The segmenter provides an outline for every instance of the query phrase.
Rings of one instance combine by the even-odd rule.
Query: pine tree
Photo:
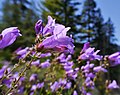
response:
[[[118,49],[118,45],[114,42],[118,39],[115,38],[115,33],[114,35],[115,31],[114,26],[110,18],[109,17],[108,21],[105,22],[104,27],[104,31],[106,31],[106,50],[104,50],[108,53],[106,54],[110,54],[116,52]]]
[[[103,23],[99,22],[99,21],[95,23],[95,27],[97,30],[94,35],[95,35],[95,38],[93,39],[93,43],[96,48],[101,50],[101,54],[106,55],[107,54],[108,55],[113,53],[117,51],[118,49],[118,45],[115,43],[116,39],[114,33],[115,32],[113,24],[110,18],[109,18],[107,22]]]
[[[115,42],[111,41],[114,37],[115,40],[114,32],[114,28],[112,23],[111,20],[109,20],[106,22],[104,22],[103,15],[102,17],[101,11],[98,7],[97,9],[97,5],[95,1],[93,0],[85,0],[83,7],[82,14],[81,13],[80,27],[81,25],[80,30],[82,34],[82,36],[80,36],[80,38],[83,42],[87,41],[86,42],[88,41],[89,42],[98,49],[102,50],[101,51],[101,55],[102,53],[103,55],[113,53],[115,51],[117,51],[117,45],[113,43]],[[110,49],[115,48],[112,50]],[[105,29],[106,27],[107,29],[107,30]]]
[[[100,53],[104,55],[106,51],[105,52],[106,48],[106,44],[105,46],[106,42],[105,43],[106,39],[106,31],[104,29],[104,20],[101,14],[101,10],[99,8],[96,12],[96,17],[94,23],[93,32],[94,30],[93,35],[94,35],[93,39],[91,43],[98,49],[102,52]]]
[[[101,21],[102,24],[102,20],[103,18],[102,17],[100,18],[97,17],[101,14],[98,14],[99,9],[96,8],[96,2],[93,0],[85,0],[84,2],[82,11],[81,15],[80,26],[81,24],[80,30],[82,34],[83,32],[83,37],[79,36],[81,37],[81,40],[85,41],[92,42],[92,37],[94,37],[93,33],[94,35],[94,32],[96,32],[94,28],[96,21],[99,21],[97,20]]]

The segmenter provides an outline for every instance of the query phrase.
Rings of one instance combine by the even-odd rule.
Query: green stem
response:
[[[2,82],[6,77],[5,76],[7,76],[11,74],[14,70],[15,69],[18,67],[21,61],[19,60],[18,64],[17,62],[18,66],[13,67],[11,71],[6,75],[4,76],[4,74],[1,80],[0,81],[0,85]],[[22,60],[24,60],[31,52],[30,50]],[[7,70],[7,69],[6,68],[6,70]]]
[[[11,88],[9,89],[5,95],[8,95],[15,87],[18,83],[20,79],[24,74],[30,67],[32,62],[33,62],[34,58],[37,53],[38,52],[36,52],[30,62],[27,64],[26,65],[24,69],[19,75],[20,75],[17,81],[15,81],[15,82]]]

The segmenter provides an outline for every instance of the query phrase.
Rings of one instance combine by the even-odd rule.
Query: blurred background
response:
[[[17,48],[21,47],[32,46],[32,44],[34,44],[35,37],[36,35],[35,34],[34,27],[37,20],[42,19],[45,24],[47,23],[47,16],[50,15],[57,20],[55,21],[59,23],[60,23],[66,26],[67,27],[71,27],[71,29],[68,33],[68,35],[72,34],[73,37],[75,42],[74,43],[76,47],[74,57],[77,58],[82,47],[85,42],[90,42],[91,46],[95,47],[97,49],[101,50],[100,54],[104,55],[108,55],[118,51],[120,50],[120,36],[119,38],[120,32],[120,18],[119,20],[120,11],[119,13],[120,5],[119,7],[120,1],[116,0],[112,1],[108,0],[0,0],[0,31],[1,31],[7,27],[16,26],[20,29],[23,36],[18,38],[16,42],[10,46],[2,50],[0,50],[0,61],[6,60],[8,61],[12,61],[11,55],[12,56],[13,56],[12,52],[14,52]],[[120,80],[120,66],[116,66],[118,67],[110,68],[111,78],[116,79],[120,83],[119,78]]]

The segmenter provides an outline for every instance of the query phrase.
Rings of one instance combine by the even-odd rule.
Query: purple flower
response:
[[[90,72],[90,68],[91,70],[94,66],[94,64],[90,64],[88,61],[86,65],[81,67],[81,71],[82,69],[84,73],[89,73]]]
[[[7,66],[3,66],[0,70],[0,80],[4,75],[4,73],[7,68]]]
[[[66,79],[61,80],[63,79],[59,79],[59,84],[60,86],[64,86],[67,82]]]
[[[66,59],[67,61],[71,60],[72,56],[70,55],[68,55]]]
[[[36,34],[42,34],[43,30],[42,20],[38,20],[36,24],[35,23],[35,28]]]
[[[31,90],[31,91],[35,91],[37,89],[37,85],[32,85]]]
[[[11,79],[11,80],[14,79],[18,80],[18,78],[19,80],[19,85],[20,84],[22,84],[22,83],[25,79],[25,77],[23,76],[19,79],[19,75],[19,73],[17,72],[15,72]]]
[[[65,28],[65,26],[60,24],[55,24],[55,20],[53,20],[49,15],[48,18],[48,24],[44,27],[43,31],[43,35],[48,34],[48,33],[52,35],[48,37],[44,40],[43,41],[42,43],[38,44],[37,48],[40,49],[38,50],[45,49],[52,50],[62,52],[68,52],[73,53],[74,49],[73,51],[74,47],[73,42],[73,39],[68,36],[66,36],[67,31],[71,28],[69,27]]]
[[[115,52],[117,53],[114,53],[110,55],[109,56],[108,58],[112,60],[115,60],[119,55],[120,57],[120,52]]]
[[[90,77],[87,77],[85,81],[85,85],[90,88],[93,89],[94,89],[94,83],[91,79]]]
[[[78,59],[81,60],[81,59],[84,60],[96,60],[94,59],[101,60],[102,58],[102,56],[96,54],[101,50],[97,50],[95,53],[94,50],[96,48],[93,48],[89,47],[89,43],[85,43],[85,44],[81,52],[81,54]]]
[[[43,82],[41,83],[40,83],[32,85],[31,90],[32,91],[34,91],[43,87],[44,86],[44,82]]]
[[[11,79],[4,79],[2,83],[5,84],[9,89],[11,86]]]
[[[73,65],[68,65],[70,66],[67,65],[63,67],[65,68],[64,69],[67,71],[71,70]]]
[[[44,82],[40,83],[38,83],[37,86],[38,89],[42,88],[44,86]]]
[[[46,26],[44,27],[43,31],[43,35],[52,34],[53,34],[53,32],[55,25],[55,19],[54,19],[50,16],[48,16],[48,21]]]
[[[63,53],[59,55],[56,59],[61,62],[66,62],[66,55]]]
[[[39,66],[40,62],[40,60],[35,60],[37,61],[33,61],[31,64],[31,65],[38,66]]]
[[[63,53],[58,57],[57,58],[60,62],[60,63],[63,67],[66,72],[67,77],[69,77],[71,79],[75,80],[76,79],[79,68],[75,68],[75,69],[72,68],[74,64],[72,61],[68,61],[71,59],[71,55],[68,55],[66,59],[66,57],[64,53]]]
[[[42,68],[46,68],[50,66],[50,64],[49,60],[46,60],[46,61],[40,64],[41,69]]]
[[[24,92],[24,87],[20,87],[18,90],[19,95],[20,94],[23,94]]]
[[[94,75],[91,71],[91,73],[86,73],[85,76],[88,77],[92,78],[92,80],[95,76],[95,73]]]
[[[73,69],[66,71],[67,76],[70,78],[74,80],[77,78],[77,74],[79,70],[79,68],[74,68],[76,69]]]
[[[0,35],[0,48],[4,48],[10,45],[15,41],[18,36],[21,36],[20,31],[20,29],[19,31],[17,27],[9,27],[11,28],[6,28],[5,31],[4,29]]]
[[[114,53],[108,56],[109,61],[111,66],[115,66],[120,64],[120,52],[115,52],[117,53]]]
[[[88,92],[88,93],[85,94],[87,95],[92,95],[92,94]]]
[[[67,36],[58,38],[57,39],[55,35],[52,36],[48,37],[40,44],[39,44],[38,48],[44,47],[44,49],[51,49],[55,51],[63,52],[67,52],[70,53],[68,52],[73,53],[74,49],[73,51],[74,47],[72,38],[70,38]]]
[[[30,94],[30,95],[34,95],[34,91],[33,90]]]
[[[18,55],[18,58],[24,58],[29,50],[29,48],[27,47],[23,49],[19,48],[14,52]]]
[[[53,83],[50,87],[52,91],[53,92],[57,90],[58,88],[59,90],[60,84],[59,86],[59,82],[55,81],[54,84]]]
[[[35,28],[36,34],[40,34],[44,36],[48,34],[51,34],[52,36],[55,25],[55,19],[54,19],[50,16],[48,16],[48,21],[45,27],[43,27],[42,20],[38,20],[36,24],[35,23]]]
[[[109,90],[110,89],[119,88],[119,86],[117,84],[115,80],[113,80],[113,82],[108,85]]]
[[[51,53],[44,53],[40,54],[39,58],[43,58],[51,56]]]
[[[76,90],[74,90],[73,95],[78,95]]]
[[[82,54],[83,53],[90,47],[90,43],[88,42],[84,44],[83,48],[80,53]]]
[[[107,72],[107,70],[101,66],[97,66],[93,68],[94,72],[99,72],[100,71]]]
[[[30,77],[29,81],[35,81],[37,78],[37,74],[32,74]]]
[[[70,89],[72,84],[73,83],[70,82],[66,83],[65,89]]]

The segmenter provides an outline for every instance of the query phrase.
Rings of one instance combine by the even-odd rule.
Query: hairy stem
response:
[[[33,57],[29,63],[25,65],[25,67],[21,73],[19,73],[19,77],[12,86],[6,93],[5,95],[8,95],[14,88],[15,90],[15,85],[16,87],[19,81],[26,71],[30,68],[32,62],[33,62],[35,55],[36,57],[37,52],[36,52]]]

